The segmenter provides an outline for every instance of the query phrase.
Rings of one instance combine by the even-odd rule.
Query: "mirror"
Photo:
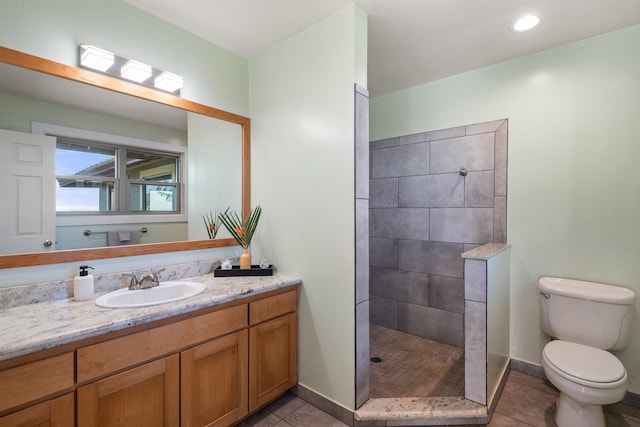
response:
[[[73,108],[89,108],[81,103],[88,102],[94,112],[101,105],[119,103],[129,117],[149,122],[154,121],[177,128],[185,127],[185,116],[194,117],[193,123],[201,123],[208,118],[215,119],[215,128],[238,127],[241,163],[241,193],[240,197],[243,215],[250,211],[250,119],[246,117],[180,98],[173,95],[100,74],[37,57],[0,46],[0,67],[10,67],[19,74],[36,72],[56,78],[56,90],[77,101]],[[214,240],[196,240],[161,243],[149,243],[134,245],[15,254],[0,256],[0,268],[10,268],[110,258],[212,248],[237,245],[233,239],[218,238]],[[89,89],[94,93],[99,92],[111,99],[107,101],[98,101],[88,95],[70,96],[77,87]],[[38,94],[37,99],[49,102],[53,100]],[[2,79],[7,78],[10,73],[3,71],[0,75]],[[37,90],[37,85],[30,84],[30,89]],[[127,99],[126,104],[122,104],[123,97]],[[50,90],[46,90],[49,96],[53,95]]]

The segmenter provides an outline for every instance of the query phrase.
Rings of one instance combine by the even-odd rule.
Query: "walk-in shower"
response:
[[[466,393],[464,385],[465,344],[479,339],[478,330],[472,328],[473,337],[465,329],[465,313],[473,304],[465,301],[465,261],[462,254],[487,243],[506,244],[507,204],[507,119],[390,138],[371,142],[369,154],[369,264],[370,270],[369,307],[370,357],[381,357],[382,363],[371,363],[369,370],[369,398],[456,396],[464,397]],[[485,341],[487,334],[485,322],[483,334]],[[410,356],[413,348],[418,350]]]

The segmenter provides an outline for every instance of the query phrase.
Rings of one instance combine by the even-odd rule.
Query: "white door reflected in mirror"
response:
[[[0,254],[39,252],[55,250],[55,164],[51,161],[55,156],[55,138],[51,137],[4,130],[0,130],[0,146],[3,153],[0,157],[0,198],[5,206],[0,212]]]

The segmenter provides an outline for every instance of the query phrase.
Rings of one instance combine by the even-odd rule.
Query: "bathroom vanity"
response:
[[[78,302],[67,299],[10,308],[1,312],[0,355],[0,427],[21,425],[88,426],[120,424],[143,426],[228,426],[256,411],[282,394],[297,383],[297,315],[299,278],[277,274],[271,277],[218,278],[208,275],[191,278],[208,286],[204,293],[189,299],[168,304],[129,309],[106,309],[97,307],[92,301]]]

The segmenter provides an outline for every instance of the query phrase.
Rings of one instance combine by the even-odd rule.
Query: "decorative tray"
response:
[[[234,265],[231,270],[224,270],[218,267],[214,270],[214,277],[222,277],[245,276],[273,276],[273,265],[270,265],[266,268],[262,268],[258,265],[251,265],[251,269],[240,269],[240,265]]]

